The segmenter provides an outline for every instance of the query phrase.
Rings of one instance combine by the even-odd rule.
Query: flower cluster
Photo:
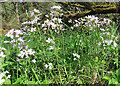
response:
[[[109,40],[107,40],[109,39],[105,40],[104,41],[103,34],[99,34],[102,35],[100,37],[102,40],[103,46],[105,50],[107,48],[105,47],[112,45],[112,46],[114,50],[117,46],[116,40],[117,42],[118,40],[117,41],[118,35],[117,37],[112,35],[111,34],[111,39]],[[101,42],[99,42],[98,44],[100,47],[101,43]],[[108,33],[107,35],[109,35]],[[106,39],[106,35],[105,38]]]
[[[4,81],[5,83],[5,80],[9,79],[11,75],[9,75],[5,78],[7,79],[3,79],[3,78],[7,72],[8,73],[10,72],[6,71],[1,73],[0,74],[0,83],[1,85]]]
[[[22,58],[25,56],[27,57],[25,58],[29,58],[28,54],[29,55],[34,55],[35,53],[36,52],[31,49],[26,50],[24,49],[23,51],[19,51],[21,52],[17,55]]]
[[[12,39],[16,37],[20,37],[18,36],[23,34],[22,30],[16,30],[12,29],[4,36],[8,37],[12,38]],[[15,35],[15,36],[14,37],[14,35]]]
[[[36,30],[36,26],[35,28],[36,23],[38,25],[40,25],[40,22],[37,21],[41,20],[39,16],[43,15],[42,14],[41,12],[40,14],[40,11],[36,9],[35,9],[31,11],[30,12],[29,16],[27,12],[27,14],[31,19],[31,20],[23,22],[23,23],[20,25],[24,27],[22,28],[24,31],[31,32],[35,32]]]
[[[23,60],[24,56],[25,58],[29,58],[29,55],[34,55],[36,52],[31,49],[28,49],[28,44],[26,47],[26,42],[30,42],[32,40],[25,40],[28,34],[27,33],[27,32],[22,31],[24,30],[15,30],[13,29],[9,31],[5,36],[9,37],[13,40],[9,41],[4,41],[4,43],[8,43],[13,44],[13,47],[17,46],[19,48],[20,52],[18,55],[19,58],[20,56]],[[3,57],[5,57],[5,55],[3,55],[3,52],[0,52],[0,55]],[[16,62],[17,61],[20,61],[22,59],[17,58]],[[33,30],[31,32],[35,31],[35,28],[30,29]],[[33,62],[35,62],[34,59]]]
[[[101,29],[99,30],[104,31],[106,30],[104,29],[103,28],[105,28],[107,26],[111,26],[110,23],[113,22],[109,19],[104,18],[104,19],[96,17],[93,15],[87,15],[89,16],[85,16],[85,18],[77,18],[79,19],[72,21],[74,20],[70,20],[72,19],[68,20],[69,23],[74,23],[73,27],[70,28],[73,29],[77,27],[80,27],[82,25],[86,28],[91,28],[89,29],[95,31],[95,27],[97,27]],[[107,30],[108,30],[110,29],[105,29]],[[103,27],[101,28],[99,27]]]
[[[49,39],[45,41],[49,43],[52,42],[54,44],[56,43],[53,41],[54,37],[53,39],[47,38]]]
[[[63,13],[61,13],[62,11],[60,6],[54,6],[52,7],[51,8],[50,15],[44,15],[48,18],[50,19],[46,19],[42,25],[43,30],[45,35],[46,33],[46,32],[50,30],[54,31],[54,32],[59,34],[61,30],[62,31],[66,30],[63,28],[62,19],[58,17],[62,17]]]
[[[34,59],[31,61],[34,63],[36,63],[36,60]]]
[[[35,9],[31,11],[30,10],[30,15],[27,16],[31,17],[34,16],[34,19],[31,21],[26,21],[21,24],[22,25],[32,25],[38,23],[38,20],[40,20],[39,16],[42,15],[39,10]]]
[[[23,39],[26,37],[25,35],[28,35],[26,32],[23,32],[23,30],[14,30],[14,29],[10,30],[5,36],[7,37],[10,37],[12,39],[11,41],[4,41],[4,43],[10,43],[10,44],[13,44],[13,47],[15,47],[16,45],[20,45],[18,47],[21,50],[23,48],[23,46],[25,44],[25,42],[29,42],[26,40]],[[23,36],[24,35],[24,36]]]
[[[78,53],[73,53],[73,56],[79,58],[80,58],[80,55],[76,54]],[[75,57],[74,60],[77,60]]]
[[[49,66],[49,69],[52,69],[53,64],[51,63],[50,62],[48,66],[46,63],[45,68],[47,69]]]
[[[53,50],[54,48],[55,42],[52,40],[55,38],[51,39],[49,37],[47,41],[46,39],[46,42],[54,44],[53,46],[50,46],[49,50]]]
[[[0,57],[5,57],[4,52],[1,50],[7,50],[5,48],[1,47],[0,48]]]

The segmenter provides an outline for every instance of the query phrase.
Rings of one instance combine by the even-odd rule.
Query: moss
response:
[[[94,15],[99,13],[103,14],[112,13],[120,13],[120,6],[112,5],[95,5],[97,6],[93,6],[93,8],[91,10],[85,11],[78,13],[71,13],[68,15],[64,15],[64,17],[69,18],[78,18],[83,17],[89,15]],[[95,7],[96,7],[96,8],[95,9]],[[98,8],[99,7],[101,8]]]

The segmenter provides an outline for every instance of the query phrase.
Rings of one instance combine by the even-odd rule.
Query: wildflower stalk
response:
[[[26,77],[25,77],[27,81],[27,60],[26,60],[25,64],[26,62],[25,66],[26,65],[25,71],[25,75]],[[25,81],[25,83],[26,83],[26,82]]]
[[[40,85],[40,82],[37,75],[36,74],[33,68],[31,68],[36,78]]]
[[[59,68],[60,66],[58,62],[60,61],[57,59],[61,59],[60,58],[57,53],[57,50],[55,50],[55,54],[57,58],[56,62],[57,60],[57,62],[59,75],[60,79],[60,83],[63,84],[60,71]]]
[[[63,42],[62,40],[63,48],[63,53],[64,51],[64,40],[63,31],[62,34],[62,38]],[[63,55],[65,56],[65,52]]]
[[[37,24],[37,30],[40,35],[40,41],[41,39],[41,32]]]
[[[49,71],[53,79],[54,79],[54,76],[51,70],[51,68]]]
[[[19,68],[18,70],[19,66],[18,68],[18,61],[17,64],[17,80],[18,78],[18,74]]]
[[[65,65],[64,66],[65,72],[67,76],[67,80],[68,78],[68,76]],[[65,59],[64,60],[64,64],[66,64]]]

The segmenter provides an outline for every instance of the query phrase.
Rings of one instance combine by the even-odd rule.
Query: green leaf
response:
[[[11,83],[10,79],[8,79],[3,83],[6,84],[11,84]]]
[[[53,83],[48,80],[43,80],[45,81],[41,82],[41,84],[50,84]]]
[[[116,69],[116,74],[119,81],[120,79],[120,67],[117,71]]]
[[[110,81],[109,79],[109,84],[113,84],[112,78]]]
[[[24,76],[21,77],[16,80],[17,81],[12,84],[16,84],[23,81]]]
[[[81,77],[82,76],[90,79],[92,78],[86,75],[79,75]]]
[[[105,79],[109,81],[112,79],[108,76],[104,76],[103,79]]]
[[[37,82],[33,81],[28,81],[28,84],[35,84]]]
[[[77,81],[78,84],[82,84],[82,81],[80,80]]]
[[[112,78],[112,84],[119,84],[119,83],[117,79],[116,77],[116,79]]]
[[[98,62],[98,57],[95,57],[95,62]]]
[[[12,84],[18,84],[21,80],[21,78],[19,78],[16,80],[17,81]]]

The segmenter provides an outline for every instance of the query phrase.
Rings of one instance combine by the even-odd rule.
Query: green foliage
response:
[[[64,31],[61,30],[59,34],[56,34],[53,29],[52,26],[48,26],[50,22],[47,22],[46,25],[48,31],[44,32],[42,25],[46,20],[42,20],[44,21],[38,26],[39,20],[37,23],[31,24],[24,24],[23,26],[28,26],[27,29],[23,30],[24,32],[25,33],[18,31],[14,30],[10,32],[11,33],[4,36],[1,36],[2,40],[1,43],[3,44],[0,46],[6,48],[6,50],[1,50],[5,55],[5,57],[1,57],[4,63],[2,63],[2,71],[9,71],[10,76],[11,75],[10,79],[8,79],[3,83],[6,84],[44,84],[66,84],[64,85],[71,84],[107,84],[107,79],[109,82],[109,84],[119,84],[120,77],[120,73],[118,57],[119,57],[118,52],[118,42],[117,38],[120,35],[116,35],[116,28],[117,28],[113,23],[115,22],[108,22],[111,20],[107,19],[103,20],[103,21],[97,17],[93,16],[89,16],[89,18],[83,18],[79,20],[75,20],[71,22],[73,26],[69,27],[68,25],[63,22],[61,22],[63,25]],[[29,20],[33,20],[34,16],[28,18]],[[58,21],[54,23],[59,25]],[[8,41],[8,44],[3,42]],[[49,18],[48,16],[48,21],[49,21],[51,17]],[[110,74],[109,71],[113,71]],[[24,28],[22,27],[20,28],[22,29]],[[37,15],[37,11],[36,14],[34,15]],[[99,26],[100,23],[100,28]]]
[[[120,84],[120,69],[117,69],[116,72],[111,71],[112,75],[112,78],[108,76],[104,76],[103,79],[105,79],[109,81],[109,84]],[[116,74],[115,75],[115,73],[116,73]]]

